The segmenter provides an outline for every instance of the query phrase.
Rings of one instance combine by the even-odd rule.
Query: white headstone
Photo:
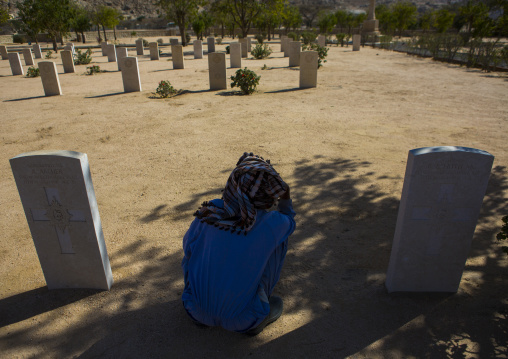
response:
[[[32,47],[33,52],[36,59],[38,59],[42,58],[42,54],[40,45],[38,44],[33,44]]]
[[[106,51],[108,59],[108,62],[115,62],[117,61],[116,52],[116,48],[115,44],[110,44],[106,45]]]
[[[230,67],[233,68],[240,68],[242,67],[241,63],[242,55],[241,51],[242,49],[242,44],[237,42],[234,42],[230,43]]]
[[[300,53],[300,88],[310,88],[317,87],[317,82],[318,60],[318,52],[314,51],[305,51]]]
[[[210,90],[218,90],[227,89],[226,68],[226,57],[224,53],[208,53],[209,76],[210,86]]]
[[[172,55],[173,69],[184,69],[184,63],[183,46],[181,45],[172,45],[171,47]]]
[[[136,39],[136,47],[137,55],[144,55],[144,50],[143,41],[142,39],[138,39],[137,41]]]
[[[72,43],[67,43],[64,48],[64,50],[71,51],[71,52],[74,56],[74,44]]]
[[[141,86],[139,70],[138,61],[137,57],[126,57],[121,59],[122,63],[122,77],[124,89],[125,92],[138,92],[142,91]]]
[[[293,42],[292,38],[286,37],[282,40],[284,43],[284,57],[289,57],[290,50],[289,45],[292,40]]]
[[[459,286],[487,186],[494,158],[490,153],[481,150],[462,147],[445,146],[421,148],[409,151],[408,159],[395,232],[387,275],[386,286],[389,292],[456,292]]]
[[[207,48],[208,54],[215,52],[215,38],[213,37],[208,37],[207,40]]]
[[[43,61],[38,63],[38,67],[40,70],[40,74],[45,94],[45,96],[49,96],[62,95],[62,93],[58,75],[56,65],[53,61]]]
[[[150,60],[159,60],[159,56],[158,43],[156,42],[151,42],[150,44],[149,42]]]
[[[317,41],[318,45],[324,47],[326,44],[326,39],[325,35],[319,35],[317,39]]]
[[[279,51],[284,52],[285,44],[284,39],[288,37],[285,35],[281,35],[280,38],[281,46],[281,50]]]
[[[359,34],[354,34],[353,37],[353,51],[358,51],[360,50],[361,40],[361,35]]]
[[[107,56],[107,50],[106,45],[107,47],[108,43],[107,41],[103,41],[105,42],[101,42],[101,44],[102,56]]]
[[[29,66],[33,66],[34,64],[32,53],[31,49],[27,48],[26,48],[24,49],[23,50],[23,56],[25,61],[25,65]]]
[[[193,43],[194,59],[202,59],[203,57],[202,41],[200,40],[195,40]]]
[[[250,53],[252,49],[252,39],[251,37],[247,37],[247,47],[248,47],[247,51]]]
[[[24,75],[24,71],[21,62],[20,58],[19,53],[15,52],[10,52],[12,53],[8,53],[9,62],[13,76],[20,75]]]
[[[9,59],[8,54],[7,47],[4,45],[0,45],[0,53],[2,60],[7,60]]]
[[[109,290],[113,282],[111,270],[102,231],[102,227],[93,186],[87,155],[83,153],[67,151],[38,151],[21,154],[9,160],[13,174],[47,285],[49,289],[70,288],[89,288]]]
[[[75,71],[74,61],[73,59],[72,52],[69,50],[64,50],[62,51],[61,52],[61,56],[64,72],[65,73],[74,73]]]
[[[243,58],[247,58],[248,56],[248,48],[247,39],[245,38],[241,39],[239,39],[239,43],[241,44],[241,57]]]
[[[301,45],[300,41],[290,41],[289,46],[289,66],[292,67],[298,66],[300,65],[300,61]]]
[[[116,52],[118,68],[118,72],[122,70],[121,65],[122,67],[122,61],[119,60],[128,56],[128,51],[126,47],[118,47],[120,48],[116,48]]]

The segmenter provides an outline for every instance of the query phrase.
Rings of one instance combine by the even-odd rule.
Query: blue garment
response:
[[[182,263],[182,268],[184,273],[185,287],[182,297],[183,304],[188,313],[194,320],[209,326],[220,326],[231,331],[244,332],[259,325],[269,313],[270,309],[268,299],[280,277],[280,273],[287,250],[288,238],[295,229],[294,212],[291,200],[279,200],[277,211],[258,210],[255,225],[246,236],[224,231],[206,223],[202,223],[196,218],[192,223],[183,240],[184,257]],[[216,199],[211,202],[218,207],[223,207],[223,200]]]

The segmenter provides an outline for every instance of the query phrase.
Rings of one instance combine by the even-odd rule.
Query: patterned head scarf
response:
[[[202,205],[194,214],[197,218],[222,230],[229,230],[233,233],[241,234],[242,232],[246,235],[249,230],[254,226],[256,218],[257,209],[267,209],[271,207],[279,197],[287,191],[288,187],[272,166],[269,160],[264,160],[263,158],[252,153],[244,153],[237,163],[227,182],[226,186],[223,192],[224,210],[215,206],[210,202],[204,202]]]

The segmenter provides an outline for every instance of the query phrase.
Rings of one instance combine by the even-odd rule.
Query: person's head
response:
[[[236,167],[230,175],[223,192],[224,208],[225,209],[221,210],[207,202],[194,214],[204,222],[218,226],[225,229],[247,233],[254,225],[258,209],[267,209],[273,206],[276,200],[287,191],[288,187],[272,166],[269,160],[264,160],[263,158],[252,153],[244,153],[238,161]]]

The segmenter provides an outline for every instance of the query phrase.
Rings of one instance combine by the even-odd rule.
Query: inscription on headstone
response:
[[[208,54],[209,76],[210,86],[210,90],[218,90],[227,89],[226,70],[226,58],[225,53],[212,53]]]
[[[138,61],[137,57],[126,57],[121,59],[122,63],[122,78],[125,92],[137,92],[142,91],[141,86],[139,70]]]
[[[62,95],[59,79],[55,62],[49,61],[43,61],[38,63],[38,66],[40,70],[40,74],[45,94],[45,96],[49,96]]]
[[[310,88],[317,87],[318,58],[318,52],[314,51],[305,51],[300,53],[300,88]]]
[[[414,149],[409,152],[401,199],[386,281],[386,286],[389,292],[457,292],[485,194],[494,158],[490,153],[481,150],[462,147],[445,146]]]
[[[105,244],[88,162],[86,154],[68,151],[37,151],[18,155],[10,160],[11,167],[38,256],[49,289],[68,288],[91,288],[109,290],[113,282],[111,270]]]

